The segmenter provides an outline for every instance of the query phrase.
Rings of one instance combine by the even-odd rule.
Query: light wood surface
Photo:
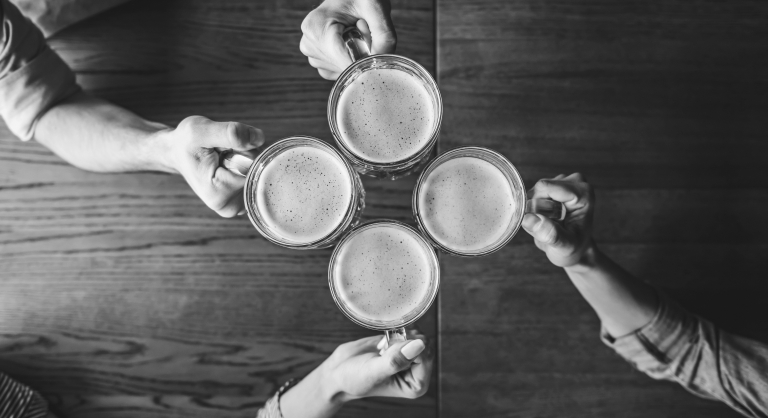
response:
[[[441,151],[471,144],[496,148],[517,165],[529,187],[539,178],[581,171],[597,190],[595,237],[603,249],[631,272],[662,287],[687,306],[734,332],[768,341],[768,281],[765,274],[768,263],[768,225],[762,209],[768,201],[767,157],[768,107],[768,6],[748,1],[715,2],[699,1],[563,2],[559,1],[441,0],[438,6],[438,73],[445,104]],[[738,417],[722,404],[698,399],[673,384],[656,382],[633,370],[598,340],[599,322],[562,271],[550,265],[523,231],[499,254],[477,259],[444,258],[440,326],[441,350],[441,417]]]
[[[201,203],[180,177],[160,174],[98,175],[72,168],[36,143],[21,143],[2,127],[0,141],[0,369],[44,393],[60,417],[250,417],[271,393],[288,378],[303,376],[322,361],[339,343],[374,334],[349,322],[336,307],[328,291],[327,268],[331,250],[298,252],[280,249],[262,239],[246,218],[222,220]],[[196,113],[217,120],[237,120],[263,128],[270,142],[296,133],[332,140],[326,118],[326,103],[332,84],[320,78],[299,51],[300,23],[316,1],[154,1],[141,0],[128,3],[57,34],[50,43],[76,71],[83,88],[151,119],[171,124]],[[395,2],[401,52],[434,69],[432,1]],[[365,181],[368,194],[365,218],[387,217],[411,222],[410,195],[414,181]],[[339,416],[433,417],[438,407],[435,389],[419,401],[378,399],[350,403]],[[419,323],[423,331],[435,337],[437,312],[433,310]]]

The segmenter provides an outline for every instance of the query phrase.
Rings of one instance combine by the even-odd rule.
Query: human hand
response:
[[[242,195],[245,179],[220,165],[220,151],[231,149],[255,157],[255,149],[264,143],[264,136],[262,130],[237,122],[215,122],[201,116],[191,116],[181,121],[175,129],[169,129],[158,132],[167,160],[167,164],[184,177],[193,190],[207,206],[223,217],[229,218],[244,212]]]
[[[563,203],[567,211],[565,219],[559,223],[540,215],[528,213],[524,215],[522,226],[534,239],[536,246],[546,253],[549,260],[555,265],[561,267],[571,267],[581,262],[585,254],[592,245],[591,233],[594,202],[594,195],[591,187],[579,173],[575,173],[568,176],[560,175],[552,179],[541,179],[528,193],[528,199],[547,198]]]
[[[391,345],[380,355],[379,351],[384,346],[384,339],[379,336],[370,337],[340,345],[323,365],[328,376],[330,384],[335,387],[343,401],[374,396],[409,398],[417,398],[425,394],[429,386],[432,370],[434,357],[431,349],[427,348],[428,341],[425,336],[412,329],[408,334],[409,340],[397,342]]]
[[[335,80],[352,62],[342,39],[342,34],[346,28],[356,25],[370,46],[372,54],[393,53],[396,47],[397,41],[394,25],[390,17],[391,7],[388,0],[325,0],[321,5],[309,13],[302,23],[301,28],[303,35],[300,44],[300,50],[308,59],[311,66],[316,68],[321,77],[330,80]]]

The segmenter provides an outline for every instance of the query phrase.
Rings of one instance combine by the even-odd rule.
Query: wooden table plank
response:
[[[768,6],[746,1],[587,2],[474,0],[440,0],[438,7],[438,70],[445,111],[440,150],[471,144],[498,149],[517,165],[529,187],[539,178],[581,170],[597,189],[595,236],[605,252],[639,276],[668,290],[685,305],[731,331],[768,341],[765,271],[768,223],[759,213],[768,201],[768,181],[765,177],[768,123]],[[656,382],[635,371],[598,341],[598,320],[560,269],[552,267],[523,232],[496,255],[475,259],[444,258],[440,321],[441,347],[441,417],[491,416],[496,417],[738,417],[724,405],[696,398],[673,384]]]
[[[21,143],[0,127],[0,347],[0,369],[43,392],[61,417],[252,416],[260,403],[287,378],[301,376],[316,366],[340,343],[373,334],[349,322],[334,305],[327,288],[327,266],[330,250],[299,252],[280,249],[261,238],[246,219],[222,220],[201,203],[180,177],[159,174],[101,175],[83,172],[69,166],[36,143]],[[134,1],[61,32],[50,43],[77,72],[79,82],[90,92],[113,101],[151,119],[174,124],[188,115],[201,114],[216,120],[237,120],[263,128],[270,142],[297,133],[332,139],[326,121],[326,103],[332,84],[319,78],[299,50],[300,22],[316,1],[282,2],[234,0],[222,1]],[[433,5],[429,0],[395,2],[401,52],[434,70]],[[413,178],[395,182],[365,180],[368,196],[365,218],[386,217],[409,221]],[[436,414],[436,388],[418,401],[375,399],[349,404],[339,416],[382,416],[422,417]],[[434,309],[419,324],[431,336],[436,333],[436,313]]]

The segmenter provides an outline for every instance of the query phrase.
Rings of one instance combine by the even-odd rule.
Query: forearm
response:
[[[634,277],[606,256],[593,244],[587,251],[579,264],[565,268],[566,272],[575,286],[584,298],[596,312],[606,330],[614,337],[620,337],[639,329],[651,321],[657,310],[658,303],[654,289],[649,285]]]
[[[34,138],[65,160],[81,169],[98,172],[156,171],[173,172],[166,148],[157,133],[167,129],[167,126],[146,120],[127,110],[105,101],[91,97],[83,93],[78,93],[47,111],[37,123]]]
[[[323,363],[303,379],[295,386],[282,395],[280,399],[280,407],[282,412],[283,418],[326,418],[331,417],[342,407],[343,403],[341,393],[333,389],[333,385],[327,376],[325,363]]]

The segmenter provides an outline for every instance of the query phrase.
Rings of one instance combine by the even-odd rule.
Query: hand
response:
[[[377,336],[366,338],[340,345],[323,365],[331,383],[344,401],[373,396],[417,398],[425,394],[429,386],[434,358],[431,350],[427,349],[427,338],[413,329],[409,333],[409,340],[394,343],[380,355],[379,351],[384,346],[384,338]]]
[[[280,397],[280,408],[285,418],[327,418],[333,416],[346,401],[373,396],[416,398],[427,392],[434,359],[431,350],[427,349],[426,338],[415,331],[408,331],[410,340],[394,343],[380,354],[384,341],[381,336],[369,337],[340,345],[322,364]]]
[[[566,218],[560,223],[540,215],[534,214],[525,214],[523,219],[522,226],[534,239],[536,246],[546,253],[549,260],[555,265],[561,267],[571,267],[581,262],[592,245],[591,232],[593,215],[594,197],[591,187],[579,172],[566,176],[560,175],[552,179],[541,179],[528,193],[528,199],[546,198],[561,202],[565,205],[567,212]]]
[[[232,149],[255,157],[255,149],[264,143],[264,136],[261,130],[238,122],[215,122],[200,116],[192,116],[185,119],[174,129],[163,130],[158,133],[164,146],[168,160],[168,165],[184,177],[190,186],[206,205],[223,217],[229,218],[244,212],[242,192],[245,182],[243,177],[233,173],[220,165],[219,150]]]
[[[301,28],[303,35],[300,45],[300,50],[308,59],[311,66],[316,68],[322,77],[329,80],[335,80],[352,62],[342,39],[342,33],[348,27],[356,25],[371,47],[371,54],[394,53],[397,41],[394,25],[390,17],[391,7],[388,0],[326,0],[318,7],[308,14],[302,23]]]

